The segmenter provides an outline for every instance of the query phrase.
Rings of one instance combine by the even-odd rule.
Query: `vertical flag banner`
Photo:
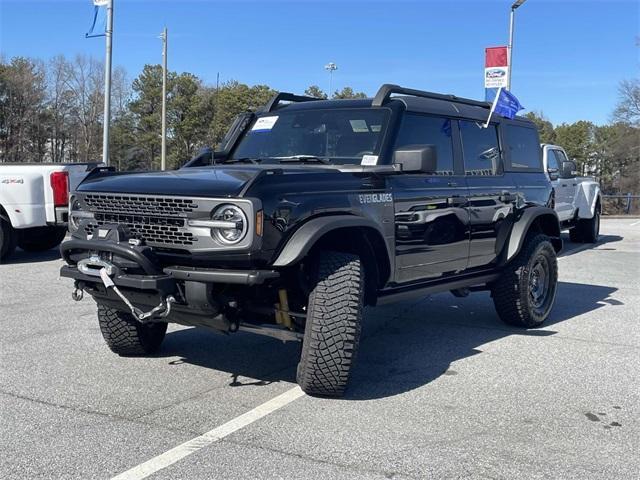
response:
[[[508,46],[501,46],[499,47],[490,47],[485,49],[485,65],[484,76],[485,100],[489,102],[493,101],[499,88],[506,88],[508,81]]]
[[[94,14],[92,24],[89,31],[85,34],[85,38],[91,38],[104,36],[104,32],[95,34],[94,31],[97,21],[100,10],[100,7],[108,5],[108,0],[93,0],[94,8]],[[106,20],[104,20],[104,26],[106,30]]]

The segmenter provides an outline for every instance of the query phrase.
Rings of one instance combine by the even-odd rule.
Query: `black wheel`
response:
[[[578,221],[576,228],[580,233],[579,235],[582,242],[587,243],[597,243],[599,237],[600,223],[600,213],[597,207],[594,216],[590,219],[583,219]]]
[[[581,229],[577,226],[570,229],[569,232],[570,241],[574,243],[581,243],[583,242]]]
[[[297,382],[307,394],[336,397],[343,394],[347,386],[352,365],[356,355],[360,337],[364,290],[364,270],[359,257],[353,254],[334,252],[321,252],[312,272],[312,290],[308,300],[307,316],[301,356],[297,371]]]
[[[17,237],[16,232],[10,224],[10,223],[3,219],[0,219],[0,260],[3,260],[11,256],[14,251],[16,247]]]
[[[98,303],[98,317],[100,329],[107,344],[112,351],[122,356],[131,356],[151,354],[158,350],[165,336],[167,328],[167,323],[147,323],[143,324],[135,320],[130,314],[103,305]]]
[[[500,277],[492,286],[491,291],[496,310],[503,322],[511,325],[530,328],[540,326],[547,318],[552,308],[555,298],[557,287],[558,273],[556,253],[548,237],[542,234],[537,234],[528,237],[517,256],[506,266]]]
[[[25,251],[34,252],[39,252],[48,250],[55,247],[61,243],[65,236],[67,231],[66,227],[44,226],[25,229],[21,231],[18,241],[18,246]]]

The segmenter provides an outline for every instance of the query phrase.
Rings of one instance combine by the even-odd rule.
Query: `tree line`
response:
[[[590,121],[581,120],[570,124],[564,123],[555,126],[540,112],[529,112],[526,116],[537,124],[542,143],[558,144],[564,148],[570,159],[575,160],[580,173],[597,177],[605,194],[640,193],[640,79],[621,81],[618,91],[618,103],[611,115],[611,122],[606,125],[596,125]]]
[[[81,55],[71,59],[58,55],[47,62],[18,56],[7,61],[0,57],[0,162],[79,162],[101,160],[104,76],[103,63]],[[607,193],[640,192],[640,81],[636,79],[620,83],[618,103],[608,125],[597,125],[584,120],[555,126],[540,112],[532,112],[526,115],[538,125],[542,142],[560,144],[576,162],[583,173],[597,175]],[[219,144],[235,116],[244,111],[255,110],[266,103],[276,92],[267,85],[247,85],[234,80],[217,85],[208,85],[191,73],[170,71],[168,75],[167,122],[167,168],[176,168],[195,155],[201,147]],[[160,65],[145,65],[141,73],[131,82],[122,68],[114,68],[112,84],[112,119],[110,143],[112,164],[121,170],[159,169],[161,140],[162,71]],[[330,94],[332,98],[365,98],[367,94],[345,87]],[[329,98],[328,94],[313,84],[303,93],[318,98]]]

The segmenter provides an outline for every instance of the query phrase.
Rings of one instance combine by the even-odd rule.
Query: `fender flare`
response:
[[[549,231],[544,232],[550,237],[555,250],[558,252],[562,249],[562,241],[560,237],[560,227],[557,213],[553,209],[546,207],[536,206],[525,209],[521,217],[513,225],[509,238],[506,255],[503,264],[509,261],[519,253],[522,247],[527,234],[531,226],[536,220],[544,217],[549,220]]]
[[[314,245],[323,235],[334,230],[342,228],[359,227],[366,227],[375,229],[384,241],[384,235],[379,226],[372,220],[363,217],[352,215],[326,215],[309,220],[296,230],[287,241],[283,249],[281,250],[276,259],[272,264],[273,267],[283,267],[291,265],[305,257]]]

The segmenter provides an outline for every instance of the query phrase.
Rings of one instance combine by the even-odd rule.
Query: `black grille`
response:
[[[191,245],[198,240],[192,233],[184,230],[185,220],[180,218],[161,218],[144,215],[132,215],[113,213],[95,213],[95,220],[85,225],[85,233],[92,234],[94,229],[105,224],[114,224],[125,225],[133,236],[147,242],[169,245]]]
[[[199,206],[192,199],[168,197],[158,197],[112,194],[85,194],[84,199],[87,206],[92,211],[141,215],[172,216],[170,217],[183,216],[190,213]]]

